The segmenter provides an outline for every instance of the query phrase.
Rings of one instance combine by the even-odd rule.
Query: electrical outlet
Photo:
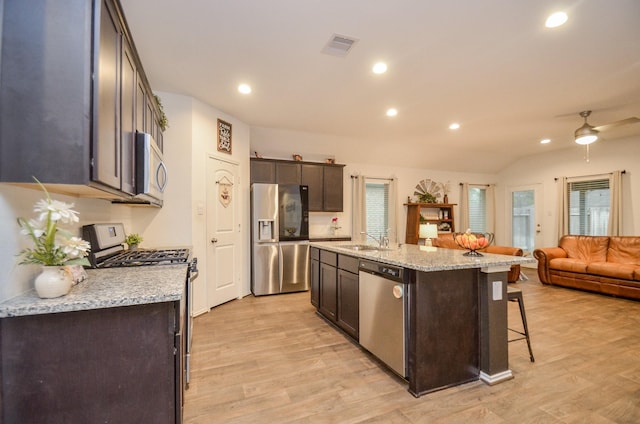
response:
[[[502,300],[502,281],[493,281],[492,284],[493,293],[492,297],[494,301],[497,301]]]

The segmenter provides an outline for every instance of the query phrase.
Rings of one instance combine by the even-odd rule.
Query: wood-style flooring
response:
[[[531,280],[517,283],[523,291],[535,362],[530,362],[525,340],[509,343],[509,361],[515,378],[491,387],[479,381],[429,394],[417,399],[408,393],[406,384],[388,372],[366,353],[318,316],[309,301],[309,292],[256,298],[251,296],[222,305],[195,319],[192,358],[191,384],[185,395],[185,423],[223,423],[640,423],[640,302],[539,284],[534,270],[527,269],[525,273]],[[517,304],[509,302],[509,326],[522,327]]]

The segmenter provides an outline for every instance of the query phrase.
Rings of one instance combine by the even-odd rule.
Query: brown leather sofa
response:
[[[640,299],[640,236],[577,236],[567,235],[561,238],[558,247],[535,249],[534,256],[538,261],[538,275],[542,283],[568,287],[634,299]]]
[[[515,256],[523,256],[523,252],[522,249],[516,247],[502,246],[496,246],[492,245],[480,250],[483,252],[494,254],[510,255]],[[438,247],[463,250],[455,241],[451,236],[441,236],[437,238],[431,239],[432,245]],[[508,283],[513,283],[517,281],[520,275],[520,264],[511,265],[510,271],[508,272],[507,279]]]

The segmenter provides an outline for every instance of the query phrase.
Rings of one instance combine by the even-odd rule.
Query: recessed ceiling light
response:
[[[250,86],[247,84],[243,84],[245,83],[238,85],[238,91],[243,94],[250,94],[252,90]]]
[[[387,116],[392,117],[396,116],[398,113],[397,109],[393,108],[391,108],[387,110],[386,113]]]
[[[375,74],[382,74],[386,72],[387,70],[387,65],[383,62],[379,62],[375,64],[372,69]]]
[[[452,123],[451,125],[450,123],[449,129],[454,130],[456,130],[460,128],[460,124],[458,123]]]
[[[568,19],[567,13],[559,11],[561,12],[556,12],[550,15],[547,19],[544,25],[548,28],[553,28],[558,27],[564,24]]]
[[[551,140],[549,139],[542,139],[541,141],[540,139],[540,144],[547,144],[551,142]]]

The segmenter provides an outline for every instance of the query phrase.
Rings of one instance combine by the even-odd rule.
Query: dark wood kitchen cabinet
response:
[[[2,369],[2,404],[0,422],[7,423],[182,423],[182,354],[185,342],[182,337],[184,311],[184,302],[177,301],[131,306],[6,318],[0,319],[0,349]]]
[[[311,304],[317,308],[319,308],[320,290],[320,272],[319,249],[312,247],[310,249],[310,296]]]
[[[309,212],[338,212],[343,211],[343,173],[344,165],[267,159],[252,158],[250,179],[251,183],[299,184],[309,186]]]
[[[320,287],[319,312],[331,321],[335,323],[337,319],[337,260],[337,254],[330,251],[320,250],[320,276],[319,283]]]
[[[342,329],[348,335],[357,341],[359,337],[359,282],[358,273],[359,259],[320,249],[318,267],[319,302],[317,306],[319,313]],[[313,273],[312,276],[312,305],[314,296],[313,291]]]
[[[356,258],[344,255],[338,255],[337,285],[337,325],[357,341],[359,338],[359,278],[358,274],[359,260]]]
[[[34,1],[4,0],[3,5],[2,44],[0,66],[0,182],[24,184],[35,188],[33,176],[45,183],[50,191],[83,196],[122,199],[130,198],[134,191],[134,155],[133,142],[135,130],[151,130],[158,138],[160,112],[151,91],[120,5],[117,0],[68,0],[62,8],[57,0],[38,0]],[[145,116],[142,120],[140,116],[140,96],[145,96]]]
[[[300,163],[289,161],[276,161],[276,184],[284,184],[301,185],[301,167]]]
[[[274,184],[276,180],[276,170],[275,161],[270,160],[252,159],[250,161],[250,179],[251,183],[263,183]]]
[[[323,169],[323,211],[334,212],[338,212],[343,211],[343,167],[340,165],[325,165]]]

